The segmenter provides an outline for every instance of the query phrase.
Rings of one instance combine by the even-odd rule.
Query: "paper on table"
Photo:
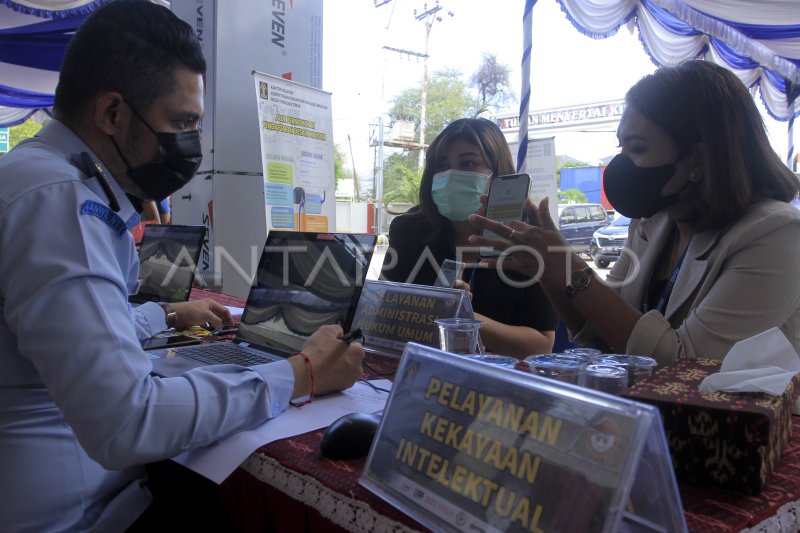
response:
[[[794,375],[800,371],[800,358],[793,346],[779,328],[772,328],[759,334],[736,343],[722,361],[720,372],[707,376],[699,386],[700,392],[712,393],[720,390],[730,392],[762,392],[778,396],[782,395]]]
[[[225,306],[228,310],[230,312],[231,316],[239,316],[243,314],[244,309],[240,307],[230,306]]]
[[[357,382],[354,386],[341,393],[315,398],[313,402],[298,409],[290,406],[286,412],[251,430],[244,431],[213,445],[193,450],[172,459],[219,484],[223,481],[256,449],[271,442],[326,427],[343,415],[354,412],[375,412],[383,409],[388,398],[388,393],[376,390],[363,383]],[[370,382],[380,388],[391,390],[392,383],[387,380],[374,380]]]

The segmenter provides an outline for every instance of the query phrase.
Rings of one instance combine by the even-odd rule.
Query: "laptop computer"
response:
[[[234,342],[214,342],[206,344],[149,351],[148,356],[153,360],[153,373],[164,376],[176,376],[194,367],[212,364],[237,364],[248,366],[276,361],[300,350],[310,335],[323,325],[340,323],[345,331],[349,331],[377,238],[376,235],[282,231],[271,230],[268,235]]]
[[[152,301],[172,303],[188,301],[207,228],[202,225],[149,224],[145,227],[139,250],[140,269],[139,274],[140,285],[137,294],[130,296],[129,301],[133,303],[142,303]]]

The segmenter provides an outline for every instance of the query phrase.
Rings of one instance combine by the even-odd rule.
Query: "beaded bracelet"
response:
[[[307,400],[299,402],[290,401],[289,404],[293,406],[298,408],[311,403],[314,397],[314,379],[313,368],[310,360],[308,356],[302,352],[296,352],[291,355],[297,355],[301,356],[304,360],[305,364],[308,369],[310,385],[310,392]]]

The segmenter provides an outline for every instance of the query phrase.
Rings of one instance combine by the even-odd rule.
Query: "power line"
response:
[[[428,54],[413,51],[402,49],[387,46],[383,46],[383,49],[406,55],[413,56],[419,58],[429,58]]]
[[[419,144],[425,146],[425,129],[427,100],[428,78],[428,63],[429,39],[431,30],[435,21],[442,21],[442,17],[437,14],[442,8],[439,3],[439,0],[436,0],[436,5],[428,10],[426,3],[423,7],[423,12],[418,14],[416,8],[413,13],[417,21],[424,21],[425,25],[425,52],[423,68],[423,74],[420,111],[420,125]],[[424,157],[424,149],[419,152],[418,166],[422,168]],[[451,10],[447,12],[450,17],[455,16]]]
[[[389,15],[386,25],[384,29],[387,30],[389,29],[393,16],[394,10],[396,3],[392,5],[392,9]],[[377,1],[379,0],[374,0],[374,6],[377,8],[387,4],[388,3],[392,1],[393,0],[384,0],[381,2]]]

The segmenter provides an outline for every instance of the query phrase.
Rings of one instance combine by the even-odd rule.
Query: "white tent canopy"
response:
[[[594,38],[602,38],[615,34],[622,25],[632,25],[638,28],[645,49],[658,65],[674,65],[691,58],[702,57],[723,65],[735,72],[752,91],[761,98],[768,112],[777,120],[789,121],[790,157],[793,151],[791,128],[793,120],[800,112],[800,17],[799,0],[602,0],[557,0],[568,17],[579,31]],[[71,34],[88,12],[109,0],[0,0],[0,126],[20,123],[37,111],[45,111],[51,108],[61,57]],[[519,4],[526,6],[528,15],[535,0],[527,0]],[[528,93],[523,86],[523,101]],[[152,0],[167,5],[165,0]]]
[[[635,25],[639,30],[640,38],[646,51],[657,64],[671,66],[693,58],[705,58],[733,70],[747,86],[759,91],[768,112],[777,120],[786,120],[800,113],[800,103],[796,97],[800,84],[800,3],[796,0],[606,0],[599,2],[592,0],[558,0],[568,17],[579,31],[594,38],[611,36],[624,24]]]
[[[657,65],[672,66],[691,59],[700,58],[715,62],[733,71],[753,93],[754,97],[760,96],[769,114],[775,119],[788,122],[788,146],[786,162],[791,168],[795,160],[793,122],[800,111],[800,0],[557,0],[573,25],[585,35],[598,39],[614,35],[623,24],[637,29],[645,50]],[[531,55],[537,53],[530,48],[530,19],[536,0],[525,0],[523,12],[523,81],[521,92],[518,168],[523,168],[527,146],[527,118],[530,95],[529,75]]]
[[[88,13],[110,0],[0,0],[0,126],[10,126],[23,122],[32,116],[43,118],[51,109],[61,61],[66,47],[74,31]],[[168,2],[159,0],[155,2],[168,6]]]

